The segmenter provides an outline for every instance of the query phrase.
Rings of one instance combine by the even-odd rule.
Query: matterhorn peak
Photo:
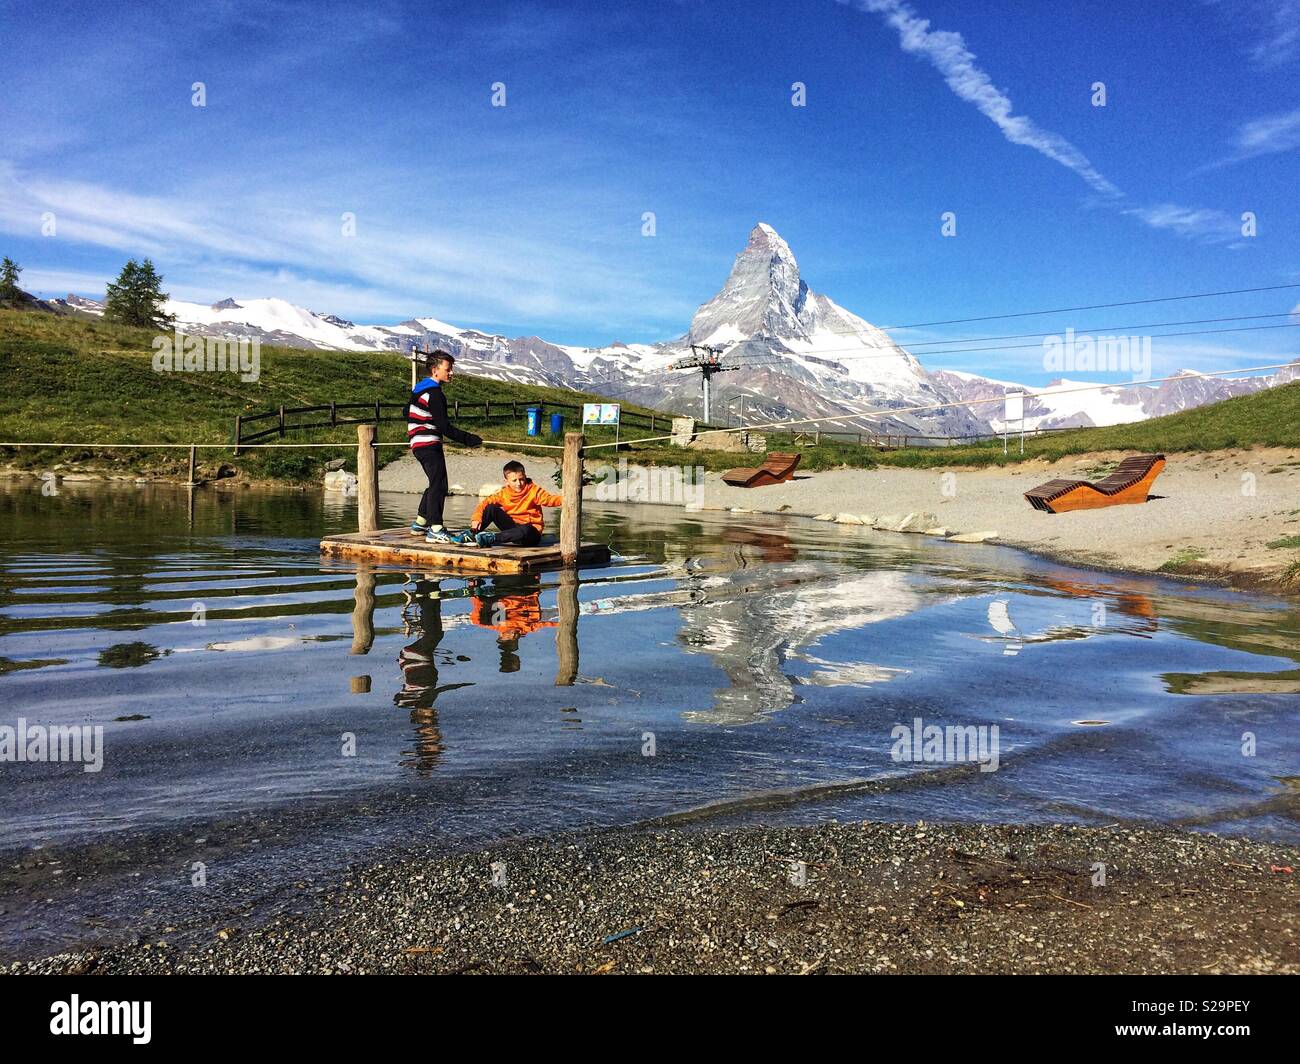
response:
[[[688,337],[691,342],[716,344],[763,336],[804,336],[804,328],[799,318],[809,291],[800,276],[798,264],[789,246],[770,225],[759,221],[751,231],[745,248],[737,255],[726,283],[714,298],[700,307],[693,319]]]

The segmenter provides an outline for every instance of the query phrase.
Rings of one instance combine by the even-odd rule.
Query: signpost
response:
[[[616,431],[616,451],[619,440],[621,407],[619,403],[584,403],[583,407],[582,424],[587,425],[614,426]]]

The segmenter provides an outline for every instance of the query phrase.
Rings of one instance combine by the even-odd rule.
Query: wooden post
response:
[[[413,391],[418,381],[418,372],[417,361],[413,358],[411,361],[411,388]]]
[[[371,648],[375,638],[374,623],[376,575],[372,570],[365,566],[358,568],[354,593],[354,609],[351,618],[353,637],[350,653],[354,655],[365,655]]]
[[[377,428],[372,424],[357,425],[358,447],[357,457],[358,497],[358,530],[363,533],[378,531],[378,470],[374,445]]]
[[[576,565],[580,543],[583,465],[583,449],[586,437],[581,433],[569,432],[565,434],[562,470],[562,486],[563,502],[561,515],[560,544],[562,564],[566,566]]]
[[[579,615],[578,599],[579,573],[574,569],[564,569],[559,572],[559,585],[557,589],[558,621],[556,632],[557,664],[555,686],[571,686],[575,683],[579,666],[579,649],[576,629]]]
[[[286,429],[285,422],[285,413],[283,405],[279,406],[279,434],[280,438],[284,438]]]
[[[240,452],[239,442],[240,444],[242,429],[242,415],[236,415],[235,422],[235,444],[233,453],[236,458]]]
[[[187,484],[192,486],[197,483],[196,478],[196,447],[192,444],[189,449],[189,459]]]

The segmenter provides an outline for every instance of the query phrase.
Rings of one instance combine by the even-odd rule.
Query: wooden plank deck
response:
[[[558,537],[544,534],[541,545],[534,547],[497,546],[486,548],[446,544],[438,545],[429,544],[403,527],[367,533],[352,533],[329,536],[321,540],[320,549],[323,556],[384,563],[411,564],[430,569],[448,568],[501,573],[513,573],[560,567],[562,563]],[[610,550],[604,543],[582,543],[579,548],[578,565],[600,565],[609,562]]]

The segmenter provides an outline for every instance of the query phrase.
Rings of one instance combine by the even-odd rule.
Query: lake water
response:
[[[565,829],[667,818],[684,824],[799,823],[828,819],[1156,822],[1293,842],[1300,838],[1300,612],[1293,603],[1144,577],[1077,570],[995,546],[963,546],[812,521],[645,506],[585,506],[584,537],[610,543],[615,560],[574,580],[558,574],[490,578],[321,563],[319,537],[356,528],[354,502],[307,492],[63,484],[57,496],[17,482],[0,488],[0,727],[102,726],[102,769],[87,773],[81,763],[0,762],[0,954],[22,957],[165,924],[189,928],[237,906],[291,906],[349,865],[412,849],[477,846]],[[917,723],[947,731],[948,750],[899,737]],[[407,523],[414,498],[383,496],[385,524]],[[449,499],[449,524],[464,524],[476,499]]]

